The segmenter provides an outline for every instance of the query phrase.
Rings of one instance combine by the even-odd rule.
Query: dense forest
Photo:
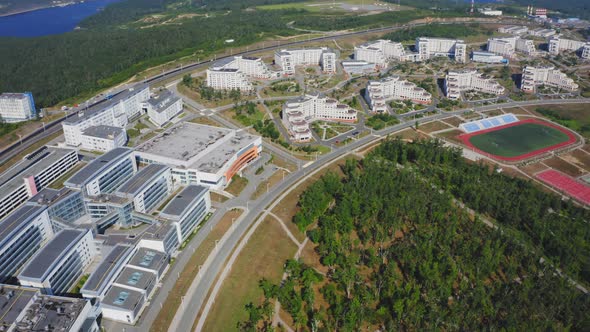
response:
[[[398,41],[412,41],[419,37],[424,36],[443,38],[463,38],[471,36],[484,35],[492,36],[493,32],[493,29],[487,28],[481,25],[475,24],[454,24],[444,25],[428,24],[430,25],[420,26],[408,29],[398,30],[384,35],[383,38]]]
[[[586,331],[590,330],[590,297],[577,290],[568,280],[556,273],[555,264],[586,286],[590,283],[590,231],[587,226],[590,212],[542,191],[531,183],[506,176],[486,166],[469,163],[462,158],[460,150],[444,148],[440,141],[422,141],[406,144],[396,138],[383,143],[362,161],[348,160],[342,168],[344,178],[330,172],[308,188],[300,198],[300,210],[293,220],[317,246],[315,250],[328,272],[324,274],[301,261],[289,260],[285,265],[286,279],[277,285],[261,279],[260,286],[266,296],[261,304],[250,303],[246,308],[249,319],[237,325],[240,331],[270,330],[273,313],[272,300],[277,298],[297,329],[315,331],[343,331],[380,330],[384,331],[463,330],[553,331],[558,330]],[[489,227],[478,215],[488,216],[499,228]],[[464,203],[479,214],[459,208]]]

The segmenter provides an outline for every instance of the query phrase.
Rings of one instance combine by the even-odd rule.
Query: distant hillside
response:
[[[0,0],[0,15],[4,15],[8,14],[21,12],[36,9],[47,7],[52,5],[53,0]]]

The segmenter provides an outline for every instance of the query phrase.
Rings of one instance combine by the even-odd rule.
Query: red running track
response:
[[[576,136],[571,132],[557,125],[537,119],[526,119],[520,121],[471,133],[462,134],[458,136],[466,146],[479,153],[499,160],[508,161],[519,161],[543,154],[549,151],[575,143],[577,140]],[[471,137],[502,129],[519,125],[524,123],[535,123],[557,129],[567,135],[569,139],[567,141],[544,148],[532,151],[525,154],[513,157],[507,157],[495,155],[481,150],[476,147],[469,141]]]
[[[555,170],[547,170],[536,174],[536,177],[544,182],[549,184],[553,186],[582,202],[590,205],[590,187],[578,182],[573,178]]]

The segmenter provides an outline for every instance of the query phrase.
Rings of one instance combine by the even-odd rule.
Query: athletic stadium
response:
[[[460,124],[460,129],[466,133],[459,135],[459,139],[467,146],[473,150],[482,154],[498,160],[516,162],[540,155],[553,150],[573,144],[577,141],[576,136],[570,131],[557,125],[538,119],[529,119],[519,120],[515,115],[511,113]]]

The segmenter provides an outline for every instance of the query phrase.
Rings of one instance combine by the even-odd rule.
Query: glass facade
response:
[[[127,158],[113,169],[99,178],[98,183],[101,193],[110,193],[117,189],[120,186],[127,180],[133,176],[134,172],[133,161]]]
[[[45,239],[45,235],[42,229],[33,225],[28,228],[25,232],[21,234],[15,242],[0,255],[0,283],[14,276],[14,274],[40,247],[41,242]]]

